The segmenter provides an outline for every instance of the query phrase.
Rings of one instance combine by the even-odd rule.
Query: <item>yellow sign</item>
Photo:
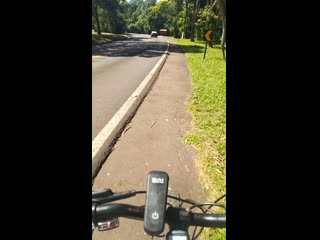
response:
[[[206,40],[209,42],[211,42],[212,41],[211,36],[211,35],[213,31],[214,30],[208,30],[206,34],[205,35]]]

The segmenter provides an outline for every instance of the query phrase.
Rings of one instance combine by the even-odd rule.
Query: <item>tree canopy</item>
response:
[[[202,40],[206,30],[213,29],[213,35],[212,44],[221,44],[223,48],[225,46],[226,18],[225,8],[226,4],[226,0],[161,0],[157,2],[157,0],[92,0],[92,29],[99,33],[103,32],[122,33],[129,32],[150,34],[151,31],[160,31],[160,29],[167,29],[166,33],[171,36],[176,37],[190,38],[191,41],[198,40]]]

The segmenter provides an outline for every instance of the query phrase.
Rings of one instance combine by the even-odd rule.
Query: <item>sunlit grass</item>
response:
[[[187,109],[192,115],[191,129],[184,137],[184,141],[188,144],[192,144],[197,150],[196,160],[201,169],[200,174],[200,180],[204,189],[208,192],[208,201],[215,201],[217,198],[226,193],[226,62],[223,58],[221,49],[219,45],[214,45],[212,49],[208,46],[205,58],[204,60],[205,42],[191,42],[190,39],[180,39],[168,38],[174,41],[183,47],[186,53],[188,65],[192,76],[193,92],[192,96],[188,102]],[[220,240],[225,239],[225,229],[205,229],[203,239],[214,240]],[[220,202],[225,204],[225,199]]]

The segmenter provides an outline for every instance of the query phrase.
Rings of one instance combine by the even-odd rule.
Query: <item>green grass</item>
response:
[[[184,137],[184,141],[188,144],[192,144],[197,150],[197,155],[196,157],[197,163],[200,167],[200,180],[204,189],[208,192],[208,201],[215,201],[217,198],[226,193],[226,62],[223,58],[221,49],[219,45],[214,45],[212,49],[208,46],[205,59],[204,58],[205,42],[191,42],[190,39],[181,39],[167,38],[177,43],[183,47],[187,56],[187,62],[192,76],[193,94],[188,102],[187,109],[192,115],[191,129]],[[220,240],[225,239],[225,229],[205,229],[202,238],[210,240]],[[225,204],[225,199],[220,202]]]
[[[123,40],[128,39],[129,35],[127,34],[122,34],[104,33],[104,32],[99,35],[96,32],[92,31],[92,45],[108,42],[112,41]]]

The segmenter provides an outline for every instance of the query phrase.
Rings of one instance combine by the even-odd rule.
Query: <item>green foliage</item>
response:
[[[149,0],[93,0],[93,3],[96,3],[98,7],[98,20],[99,20],[102,32],[106,32],[121,33],[128,32],[145,33],[149,34],[151,30],[159,31],[159,29],[164,28],[168,29],[171,37],[181,38],[183,33],[185,38],[190,38],[192,26],[193,6],[194,1],[174,0],[163,1]],[[203,40],[203,36],[207,28],[214,30],[212,44],[220,44],[222,32],[222,24],[220,19],[218,16],[218,9],[214,8],[214,12],[209,14],[207,0],[199,0],[199,10],[196,18],[195,27],[195,40]],[[92,29],[97,30],[97,24],[93,10],[92,25]]]
[[[213,30],[214,30],[213,34],[213,38],[212,43],[215,44],[220,44],[221,42],[221,38],[220,40],[222,33],[222,25],[221,21],[218,16],[214,14],[210,18],[210,22]]]
[[[145,5],[147,8],[153,6],[155,6],[157,2],[157,0],[145,0]]]
[[[184,12],[183,11],[179,12],[179,13],[176,18],[176,25],[175,25],[177,30],[177,34],[173,37],[181,37],[182,33],[184,30],[184,16],[183,18],[184,14],[183,16]]]
[[[173,12],[172,3],[168,1],[161,1],[154,6],[147,9],[147,24],[151,32],[151,30],[159,31],[159,29],[163,29],[164,28],[168,29],[172,31],[173,29]]]
[[[207,7],[203,8],[205,9],[200,9],[198,13],[198,18],[195,24],[195,38],[198,40],[203,40],[203,39],[205,32],[206,28],[207,14],[208,14]]]
[[[92,13],[94,17],[94,6],[96,6],[97,7],[98,19],[100,26],[101,31],[104,32],[123,33],[125,31],[126,25],[125,19],[124,14],[125,16],[125,11],[123,7],[126,5],[121,6],[119,0],[93,0],[93,11]],[[92,21],[92,28],[97,31],[97,21],[93,16]]]

